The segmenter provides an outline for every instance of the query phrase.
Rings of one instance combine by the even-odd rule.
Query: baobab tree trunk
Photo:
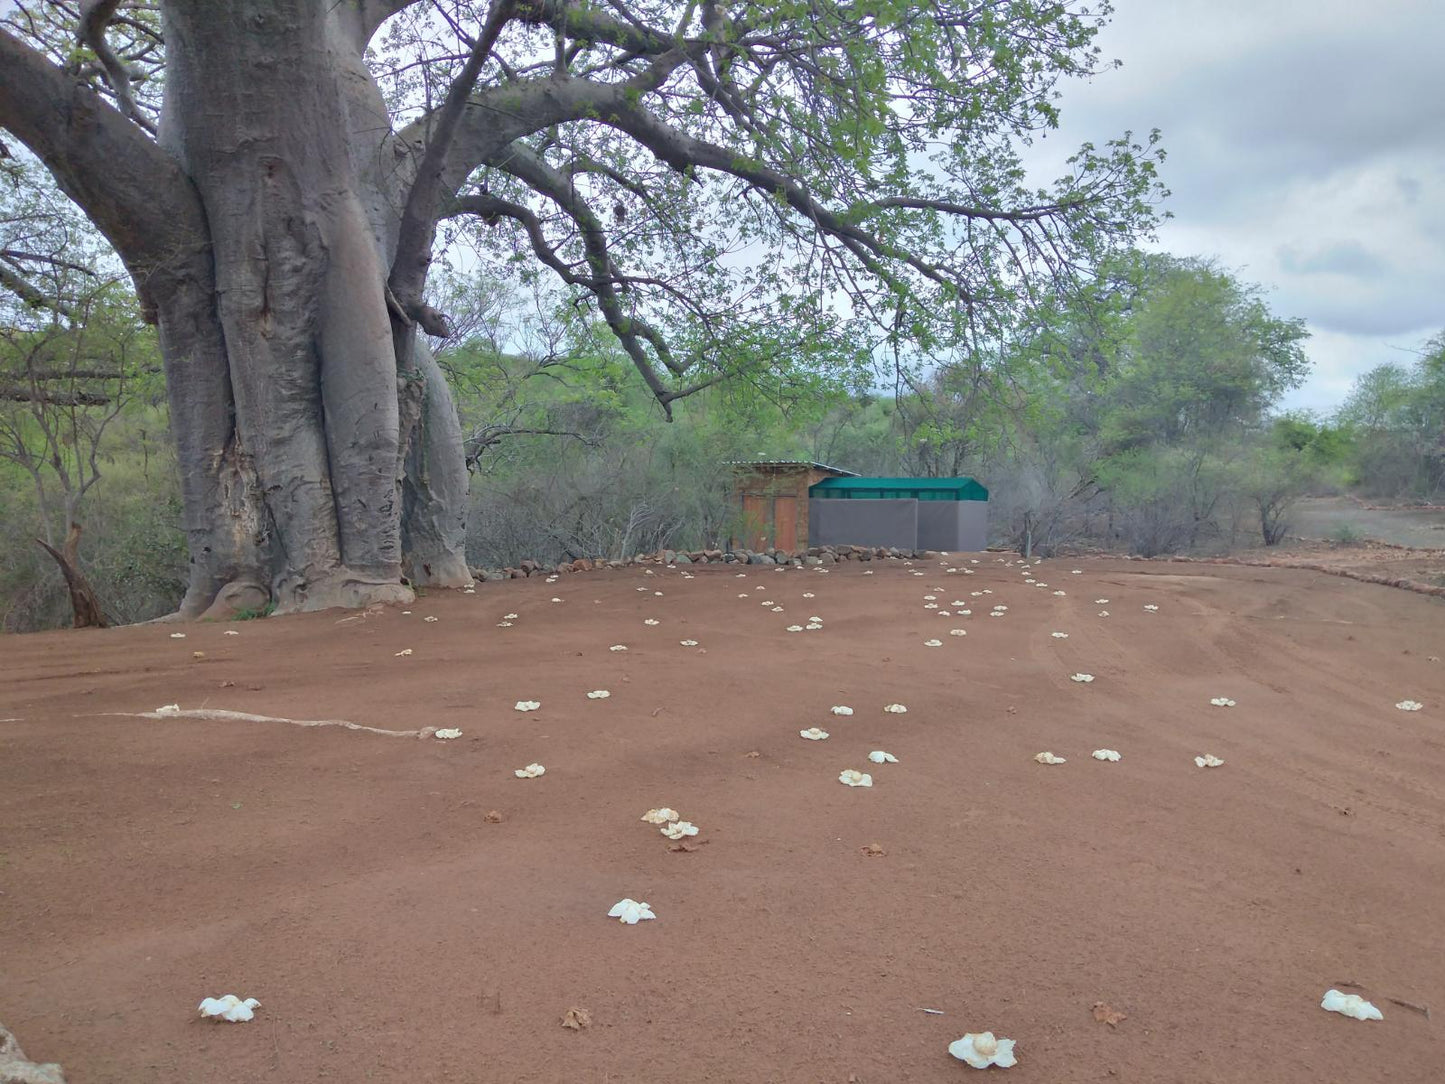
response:
[[[423,343],[398,356],[384,290],[408,158],[393,148],[384,107],[333,6],[298,0],[235,0],[221,8],[201,0],[166,4],[167,84],[160,138],[193,185],[204,212],[210,259],[179,292],[155,293],[183,477],[193,576],[181,614],[191,616],[272,601],[280,611],[406,600],[403,565],[412,583],[459,584],[468,577],[464,556],[466,482],[460,431],[442,374]]]

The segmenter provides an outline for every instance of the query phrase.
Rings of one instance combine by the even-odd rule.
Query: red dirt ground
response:
[[[963,1032],[989,1029],[1018,1041],[1011,1082],[1440,1081],[1445,1059],[1440,1023],[1401,1003],[1445,1009],[1445,603],[1303,571],[1067,559],[1042,564],[1043,590],[988,555],[970,577],[898,562],[829,572],[616,572],[488,585],[362,616],[327,613],[241,624],[144,627],[6,638],[0,669],[0,837],[0,1017],[36,1060],[62,1062],[73,1084],[96,1082],[911,1082],[973,1079],[945,1050]],[[116,717],[173,703],[304,719],[341,718],[384,728],[461,727],[452,743],[266,723]],[[700,825],[705,846],[678,854],[640,814],[666,804]],[[196,1002],[226,992],[263,1001],[251,1024],[201,1022]],[[1366,994],[1385,1015],[1362,1024],[1318,1008],[1329,986]],[[630,928],[605,917],[622,896],[649,901],[659,918]],[[971,601],[972,616],[945,618],[922,608],[924,594]],[[839,786],[843,768],[872,770],[872,790]],[[1090,1015],[1099,1000],[1129,1014],[1114,1030]],[[590,1029],[562,1028],[569,1007],[589,1009]],[[547,775],[524,782],[511,772],[535,759]],[[1226,766],[1200,771],[1191,758],[1208,750]],[[1121,750],[1117,765],[1089,759],[1097,746]],[[1069,758],[1062,767],[1033,762],[1044,748]],[[797,737],[813,724],[833,733],[821,743]],[[816,613],[824,631],[786,633]],[[879,747],[901,763],[868,765]]]

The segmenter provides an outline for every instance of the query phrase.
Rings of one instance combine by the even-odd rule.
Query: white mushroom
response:
[[[906,713],[908,709],[902,703],[893,703],[884,706],[883,711],[888,713],[899,714]]]
[[[650,920],[656,918],[648,903],[633,900],[629,898],[624,898],[612,907],[608,913],[608,917],[617,918],[621,922],[627,924],[636,924],[641,920]]]
[[[1404,711],[1418,711],[1423,708],[1423,704],[1419,702],[1411,700],[1403,700],[1395,705],[1397,709]]]
[[[670,839],[675,840],[697,835],[699,831],[698,827],[689,821],[679,820],[673,823],[665,825],[660,828],[661,833]]]
[[[831,715],[840,716],[850,716],[854,714],[853,710],[850,706],[838,705],[830,708]]]
[[[1050,765],[1054,765],[1066,763],[1066,758],[1057,756],[1050,751],[1046,751],[1038,753],[1034,757],[1035,761],[1041,764]]]
[[[869,753],[868,758],[874,764],[897,763],[897,758],[888,752],[880,750],[875,750]]]
[[[1070,676],[1070,680],[1079,683],[1092,683],[1094,680],[1094,676],[1086,673],[1076,673]]]
[[[642,821],[656,825],[663,825],[680,819],[678,812],[670,807],[663,807],[649,810],[641,817]]]
[[[1121,754],[1114,750],[1101,748],[1093,751],[1091,755],[1094,759],[1101,761],[1118,762],[1121,758]]]
[[[805,730],[799,731],[800,737],[809,740],[825,740],[830,736],[828,732],[824,731],[817,727],[812,727]]]
[[[254,1009],[259,1008],[261,1003],[257,999],[251,998],[243,1000],[231,993],[218,998],[207,997],[200,1002],[197,1010],[204,1017],[232,1022],[244,1022],[253,1019]]]
[[[1213,768],[1224,765],[1224,761],[1211,754],[1207,753],[1194,758],[1195,765],[1200,768]]]
[[[1236,702],[1232,699],[1225,697],[1211,698],[1210,703],[1214,706],[1231,708],[1236,706]]]
[[[954,1057],[977,1069],[983,1069],[993,1066],[1008,1068],[1017,1064],[1014,1052],[1015,1040],[996,1038],[992,1032],[986,1031],[982,1033],[969,1033],[949,1045],[948,1051]]]
[[[840,782],[851,787],[872,787],[872,776],[852,769],[841,772],[839,778]]]
[[[458,728],[442,728],[434,731],[433,734],[434,738],[441,740],[449,740],[458,738],[462,735],[462,731]]]
[[[514,706],[514,710],[521,712],[527,712],[534,711],[540,708],[541,703],[536,701],[518,701]]]
[[[610,691],[605,689],[600,689],[587,692],[586,697],[593,700],[605,699],[610,697]]]
[[[525,778],[529,779],[539,777],[545,774],[545,767],[538,763],[531,763],[524,768],[515,770],[514,775],[519,778]]]
[[[930,647],[942,647],[942,641],[937,639],[930,639],[923,642],[923,646]]]

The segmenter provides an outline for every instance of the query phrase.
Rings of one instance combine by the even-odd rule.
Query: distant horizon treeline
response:
[[[1102,275],[1082,300],[1062,305],[1028,339],[916,364],[901,346],[887,371],[760,363],[754,371],[677,402],[668,424],[620,349],[596,328],[517,298],[496,284],[453,279],[443,285],[460,330],[438,350],[455,390],[473,476],[468,558],[476,567],[720,546],[736,525],[728,497],[730,459],[816,460],[863,474],[978,477],[991,488],[992,540],[1046,554],[1073,545],[1143,553],[1220,551],[1281,541],[1295,500],[1308,493],[1354,493],[1371,498],[1430,501],[1445,498],[1445,332],[1424,343],[1412,365],[1383,365],[1360,377],[1345,404],[1329,415],[1277,412],[1279,399],[1307,376],[1304,323],[1272,314],[1258,289],[1207,260],[1138,254]],[[69,600],[56,565],[34,540],[60,545],[70,523],[80,523],[79,562],[114,621],[142,620],[172,611],[184,590],[186,558],[176,471],[154,338],[117,275],[56,271],[51,306],[0,292],[0,627],[15,632],[69,624]]]

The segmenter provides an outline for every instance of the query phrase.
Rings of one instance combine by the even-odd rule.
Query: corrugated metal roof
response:
[[[826,479],[810,487],[810,494],[829,496],[836,494],[875,499],[896,495],[902,497],[922,497],[927,493],[938,499],[988,500],[989,493],[986,487],[971,477],[937,478],[863,477],[854,475],[849,477]]]
[[[857,473],[848,471],[825,464],[808,461],[768,460],[751,460],[749,461],[725,461],[725,465],[736,466],[784,466],[807,467],[820,470],[828,471],[842,477],[858,477]]]

